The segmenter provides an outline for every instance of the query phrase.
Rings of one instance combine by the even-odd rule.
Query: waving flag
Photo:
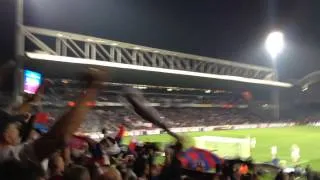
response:
[[[49,123],[49,114],[44,112],[40,112],[35,115],[34,128],[41,134],[47,133],[49,128],[48,129]]]
[[[115,141],[119,144],[121,144],[123,137],[125,133],[125,127],[122,125],[120,125],[119,128],[119,130],[115,138]]]
[[[39,123],[35,123],[34,125],[34,129],[36,129],[40,134],[44,134],[48,132],[48,127],[45,125]]]
[[[215,169],[217,165],[223,164],[223,160],[216,155],[212,153],[209,151],[193,147],[192,147],[183,152],[178,155],[178,159],[180,160],[184,168],[192,169],[196,169],[197,165],[200,163],[203,167],[205,171],[207,171],[211,169]]]

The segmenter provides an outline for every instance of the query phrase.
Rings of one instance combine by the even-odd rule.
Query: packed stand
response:
[[[227,161],[218,158],[212,159],[214,155],[210,152],[192,147],[184,151],[184,141],[183,137],[177,137],[176,142],[168,145],[161,150],[155,143],[142,143],[132,140],[127,146],[122,143],[124,132],[124,126],[117,127],[115,122],[118,121],[118,115],[122,116],[124,122],[130,122],[132,114],[123,110],[113,109],[107,112],[100,110],[90,111],[91,107],[86,103],[96,101],[98,90],[106,74],[94,71],[85,77],[87,84],[86,89],[80,94],[76,104],[61,111],[51,111],[52,118],[45,122],[41,118],[41,112],[34,116],[32,112],[41,110],[41,108],[32,108],[38,105],[41,100],[44,88],[48,83],[43,84],[35,95],[25,97],[23,104],[12,106],[5,111],[0,111],[0,179],[21,180],[41,180],[45,179],[54,180],[120,180],[125,179],[136,180],[145,180],[150,179],[154,180],[207,179],[258,179],[259,172],[249,160],[245,162],[238,160]],[[215,124],[215,119],[228,119],[232,122],[242,123],[250,119],[243,120],[246,116],[234,115],[238,112],[224,110],[213,112],[209,109],[203,109],[191,110],[187,108],[178,110],[166,109],[160,109],[163,121],[169,118],[172,123],[180,123],[187,126],[191,125],[194,118],[199,117],[201,121],[206,117]],[[94,122],[108,126],[113,124],[118,133],[110,136],[107,129],[102,129],[103,136],[101,140],[96,141],[76,133],[82,124],[87,121],[91,127]],[[200,160],[189,161],[187,156],[189,152],[205,155]],[[162,164],[156,161],[157,156],[162,158]],[[206,113],[210,114],[209,118],[202,115]],[[164,157],[158,153],[165,151]],[[101,126],[92,130],[101,130]],[[215,172],[206,171],[211,169]],[[181,118],[176,118],[181,115]]]
[[[180,127],[205,126],[210,126],[232,124],[241,124],[260,123],[265,122],[258,116],[257,116],[246,109],[231,109],[209,108],[157,108],[161,116],[161,120],[169,127]],[[123,107],[108,107],[104,110],[100,109],[95,109],[89,112],[86,117],[87,121],[82,125],[82,129],[86,131],[92,132],[96,132],[100,131],[101,127],[105,127],[110,131],[116,131],[120,124],[124,124],[128,130],[147,129],[152,128],[143,119],[131,111]],[[63,111],[63,109],[51,108],[44,108],[47,112],[51,112],[52,116],[56,118],[58,117],[59,112]]]

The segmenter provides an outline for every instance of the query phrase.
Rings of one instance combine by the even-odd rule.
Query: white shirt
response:
[[[277,146],[272,146],[271,149],[271,154],[277,154]]]
[[[256,138],[252,138],[251,141],[251,148],[255,148],[256,144]]]
[[[297,147],[293,147],[291,153],[292,156],[299,156],[300,154],[300,149]]]

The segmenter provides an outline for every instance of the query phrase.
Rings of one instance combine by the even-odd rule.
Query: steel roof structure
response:
[[[270,86],[288,88],[292,86],[291,84],[272,80],[274,74],[273,70],[269,68],[228,61],[212,58],[182,53],[131,44],[78,34],[25,26],[20,26],[25,39],[25,43],[31,44],[31,50],[24,48],[24,53],[28,58],[26,64],[31,64],[36,61],[49,62],[59,62],[77,65],[94,66],[101,66],[105,67],[125,70],[142,71],[153,73],[162,73],[181,76],[187,76],[230,81],[239,83],[246,83]]]

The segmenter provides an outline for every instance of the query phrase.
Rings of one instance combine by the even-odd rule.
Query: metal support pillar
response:
[[[274,88],[272,91],[272,104],[274,104],[274,117],[276,121],[280,120],[280,106],[279,100],[280,96],[279,95],[280,91],[279,93],[279,88]],[[276,62],[275,61],[271,64],[273,64],[274,74],[274,81],[278,81],[279,79],[278,75],[277,66]]]
[[[23,21],[24,5],[24,1],[22,0],[16,0],[15,9],[16,13],[15,22],[15,54],[16,66],[14,74],[14,93],[13,95],[15,103],[22,103],[23,99],[22,92],[23,94],[23,64],[24,48],[25,44],[24,40],[23,27]]]

